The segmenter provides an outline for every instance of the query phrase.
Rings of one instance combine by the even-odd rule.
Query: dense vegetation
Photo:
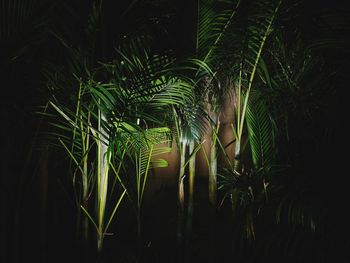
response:
[[[3,80],[2,113],[1,220],[1,262],[25,262],[31,259],[40,262],[258,262],[266,260],[280,262],[347,262],[349,258],[349,228],[346,203],[346,142],[345,91],[348,83],[349,33],[348,12],[341,4],[306,1],[269,0],[123,1],[64,1],[0,0],[1,75]]]

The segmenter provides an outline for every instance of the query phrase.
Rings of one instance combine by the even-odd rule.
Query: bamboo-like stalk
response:
[[[83,121],[81,121],[81,130],[83,157],[83,166],[82,183],[83,187],[82,204],[85,208],[88,208],[89,182],[88,177],[88,153],[90,145],[89,126],[85,127],[84,131]],[[82,222],[83,236],[86,242],[87,242],[88,238],[88,230],[89,226],[88,219],[85,215]],[[88,112],[87,124],[88,123],[90,123],[90,112]]]
[[[184,219],[184,211],[185,191],[184,187],[185,171],[186,151],[186,147],[187,147],[185,142],[181,142],[179,143],[180,157],[180,168],[178,182],[178,199],[177,232],[177,256],[178,262],[182,262],[183,258],[183,241]]]
[[[216,127],[212,129],[212,137],[211,135],[212,140],[212,144],[210,149],[209,168],[208,174],[209,180],[209,200],[211,204],[216,205],[217,201],[217,157],[218,159],[217,153],[217,149],[218,133],[220,125],[220,122],[217,116],[216,121]]]
[[[184,186],[185,170],[186,152],[186,143],[182,142],[179,144],[181,145],[180,150],[180,169],[178,183],[178,202],[181,209],[184,209],[184,198],[185,200]]]
[[[195,160],[196,162],[195,154],[196,156],[195,149],[195,142],[193,141],[192,140],[189,144],[189,151],[191,155],[191,157],[189,161],[189,188],[188,207],[188,219],[192,222],[193,206],[194,198],[193,200],[194,191],[195,171]]]
[[[102,122],[105,118],[102,112],[98,109],[98,130],[99,132],[97,140],[97,207],[98,225],[97,248],[100,253],[102,251],[104,234],[104,218],[106,205],[106,201],[108,189],[108,175],[109,171],[110,155],[108,151],[108,147],[105,141],[102,136],[106,134],[102,126]]]
[[[178,202],[177,225],[177,261],[182,263],[183,255],[183,235],[184,205],[185,194],[184,185],[185,172],[186,150],[186,144],[182,136],[182,132],[180,128],[181,124],[181,121],[174,107],[173,108],[173,113],[176,130],[178,137],[178,147],[180,155],[179,173],[178,178]]]
[[[210,155],[209,176],[209,200],[211,204],[216,205],[217,199],[217,150],[214,142],[213,141],[212,146],[210,151]]]
[[[187,212],[186,219],[186,244],[185,257],[185,261],[190,260],[191,243],[192,229],[193,220],[194,200],[194,194],[195,172],[195,166],[196,158],[195,142],[192,140],[189,144],[189,146],[190,158],[188,162],[189,166],[189,175],[188,196]]]

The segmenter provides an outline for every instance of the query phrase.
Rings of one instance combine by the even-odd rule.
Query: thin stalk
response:
[[[178,116],[174,107],[173,108],[173,112],[175,120],[176,130],[177,133],[179,138],[178,141],[178,146],[180,154],[180,168],[178,182],[178,202],[180,209],[184,209],[184,187],[183,180],[185,176],[185,171],[186,151],[186,144],[183,140],[182,135],[182,133],[180,129],[181,124],[181,120]]]
[[[215,129],[212,130],[212,146],[210,150],[209,169],[209,200],[211,204],[216,205],[217,199],[217,149],[216,144],[218,139],[217,135],[219,130],[220,124],[219,120],[218,122],[217,120]]]
[[[189,259],[189,255],[190,251],[192,231],[193,216],[194,204],[194,192],[195,170],[195,164],[196,158],[195,147],[195,143],[196,142],[192,141],[189,144],[189,150],[191,157],[189,161],[189,182],[188,203],[187,217],[186,228],[186,259]]]
[[[88,186],[87,173],[88,175],[87,166],[87,156],[86,152],[88,149],[87,145],[85,144],[84,123],[82,119],[81,99],[82,93],[82,83],[79,83],[79,87],[75,114],[75,118],[73,128],[73,133],[71,151],[72,155],[74,155],[75,149],[75,142],[78,132],[77,132],[79,125],[80,127],[82,144],[82,152],[83,160],[82,158],[83,166],[81,175],[82,179],[82,195],[79,196],[79,199],[82,198],[82,200],[79,200],[79,205],[83,205],[86,209],[88,206],[87,202],[88,190]],[[85,215],[82,219],[80,210],[81,212],[80,206],[78,206],[77,219],[78,219],[77,224],[77,229],[80,229],[80,219],[82,222],[82,230],[84,242],[87,244],[88,236],[88,219]],[[80,121],[80,125],[79,124]]]
[[[232,125],[232,130],[236,140],[235,146],[234,161],[234,170],[238,171],[240,162],[239,159],[240,158],[241,134],[239,131],[242,130],[241,127],[244,123],[244,121],[241,117],[241,105],[242,85],[242,74],[243,68],[242,63],[240,63],[240,67],[238,85],[236,93],[237,99],[237,107],[236,105],[237,110],[236,123],[237,121],[237,126],[236,130]]]
[[[189,210],[192,210],[193,208],[193,199],[194,189],[195,171],[195,162],[196,158],[194,151],[194,141],[191,141],[189,145],[189,152],[192,154],[194,154],[190,160],[189,165],[189,201]]]
[[[183,142],[179,144],[181,145],[180,150],[181,155],[180,158],[180,168],[178,184],[178,200],[179,204],[182,209],[184,208],[184,185],[183,181],[186,175],[185,174],[185,170],[186,152],[186,144]]]
[[[103,232],[104,226],[104,217],[105,213],[108,182],[108,178],[110,158],[110,153],[108,152],[108,148],[103,142],[102,135],[106,135],[106,133],[102,127],[101,121],[105,119],[102,113],[99,108],[98,113],[98,132],[99,130],[97,141],[97,192],[98,190],[97,198],[97,206],[98,224],[99,232],[98,230],[97,245],[98,251],[100,252],[102,251],[104,234]]]
[[[178,262],[182,262],[183,254],[183,231],[184,209],[184,198],[185,200],[184,191],[184,187],[185,169],[186,145],[185,143],[180,141],[179,145],[180,151],[180,169],[178,183],[178,203],[177,236],[177,247],[178,253],[177,251]]]
[[[98,218],[97,245],[98,252],[101,252],[102,248],[102,242],[103,237],[101,236],[102,232],[101,230],[102,226],[100,210],[101,202],[101,157],[102,149],[101,145],[100,134],[98,134],[97,141],[97,214]],[[99,108],[98,111],[98,131],[102,130],[101,129],[101,122],[100,117],[101,119],[101,113]]]
[[[88,178],[88,155],[90,139],[89,132],[90,112],[88,112],[86,129],[84,132],[84,123],[82,119],[81,122],[81,131],[83,158],[83,167],[82,182],[83,188],[82,201],[82,205],[86,208],[88,208],[89,183]],[[87,243],[88,237],[88,231],[89,225],[87,216],[82,219],[83,220],[82,224],[83,236],[86,243]]]
[[[98,222],[97,241],[97,250],[100,251],[102,250],[102,239],[100,236],[102,232],[101,229],[101,222],[100,213],[101,197],[101,158],[100,158],[102,150],[101,147],[101,140],[99,139],[100,135],[97,135],[97,162],[97,208]],[[99,108],[98,111],[97,116],[98,114],[97,127],[98,131],[100,131],[101,127],[101,122],[100,117],[101,119],[101,112]]]

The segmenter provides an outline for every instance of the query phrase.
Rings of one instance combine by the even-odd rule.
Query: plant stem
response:
[[[110,154],[108,153],[108,149],[107,145],[103,141],[102,135],[107,135],[103,128],[101,121],[105,118],[100,110],[98,110],[98,130],[99,132],[97,142],[97,189],[98,193],[97,197],[98,199],[97,203],[98,225],[98,231],[97,244],[98,252],[102,251],[103,242],[104,234],[104,218],[106,203],[107,192],[108,182],[108,178],[110,158]]]
[[[216,122],[216,126],[214,130],[212,127],[212,146],[210,150],[209,169],[209,200],[211,204],[216,205],[217,199],[217,152],[216,143],[218,139],[218,137],[217,137],[220,125],[220,123],[217,115]]]
[[[189,215],[192,215],[193,209],[193,200],[194,188],[195,170],[195,160],[196,162],[195,153],[191,158],[190,162],[189,163],[189,194],[188,207]],[[194,141],[191,141],[189,145],[189,151],[191,154],[194,153]]]
[[[241,147],[241,141],[240,139],[242,138],[237,138],[236,141],[235,147],[234,164],[234,169],[235,171],[239,171],[240,167],[240,163]]]
[[[188,208],[187,213],[186,234],[186,260],[188,260],[189,262],[191,241],[192,231],[193,214],[194,204],[194,191],[195,169],[195,164],[196,158],[195,147],[195,143],[196,142],[192,141],[189,144],[189,149],[190,155],[192,155],[190,160],[189,161],[189,191]]]
[[[177,238],[177,246],[178,252],[177,254],[178,258],[178,262],[182,262],[183,250],[183,231],[184,209],[184,182],[183,182],[185,175],[185,165],[186,149],[186,145],[185,143],[180,141],[179,145],[180,147],[180,168],[178,184],[178,207]]]

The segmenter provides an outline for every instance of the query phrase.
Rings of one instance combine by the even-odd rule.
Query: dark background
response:
[[[31,260],[38,262],[79,262],[79,248],[75,235],[75,209],[70,190],[64,186],[69,183],[69,178],[64,177],[65,168],[60,156],[45,150],[41,132],[47,126],[36,113],[46,102],[45,80],[42,69],[47,61],[59,61],[62,48],[55,37],[50,34],[51,29],[67,34],[73,42],[84,43],[83,29],[91,6],[91,1],[71,1],[39,0],[34,2],[32,15],[17,26],[9,37],[1,39],[0,45],[1,117],[1,163],[0,262],[27,262]],[[325,249],[329,250],[326,257],[316,262],[349,262],[349,249],[348,186],[347,182],[349,161],[348,154],[349,144],[348,113],[349,51],[345,48],[329,51],[325,56],[329,67],[334,69],[335,74],[332,79],[335,90],[330,99],[333,103],[312,123],[295,124],[296,129],[303,129],[305,133],[317,133],[318,128],[333,127],[328,141],[313,141],[296,141],[294,150],[298,156],[303,184],[308,185],[309,193],[325,211],[326,230],[321,238],[328,241],[321,244],[312,239],[307,242],[315,241],[315,246],[310,245],[310,253],[321,253]],[[175,14],[176,19],[164,20],[168,24],[170,38],[158,33],[158,47],[171,46],[180,53],[185,54],[191,52],[192,40],[194,1],[169,1],[164,10],[164,5],[153,6],[140,3],[136,3],[126,16],[122,16],[130,1],[103,1],[103,26],[100,32],[96,57],[103,61],[113,58],[113,44],[124,35],[141,27],[146,19],[154,14]],[[350,18],[346,1],[310,1],[301,1],[300,16],[297,24],[306,39],[319,38],[322,34],[315,25],[316,14],[324,10],[336,14],[341,18]],[[349,39],[350,27],[344,25],[344,31],[326,33],[338,39]],[[173,251],[174,245],[171,240],[163,245],[164,253]],[[6,22],[1,16],[4,12],[0,7],[0,24]],[[111,249],[123,248],[123,244],[114,244]],[[219,234],[226,238],[225,231],[218,228]],[[165,216],[169,208],[163,207]],[[219,223],[226,222],[225,219],[218,219]],[[158,245],[163,242],[158,235]],[[230,249],[227,243],[222,249]],[[41,20],[44,26],[37,26]],[[198,250],[207,248],[198,246]],[[197,262],[206,262],[204,258]],[[156,228],[149,228],[157,232]],[[209,234],[204,238],[211,238]],[[169,237],[164,235],[165,240]]]

